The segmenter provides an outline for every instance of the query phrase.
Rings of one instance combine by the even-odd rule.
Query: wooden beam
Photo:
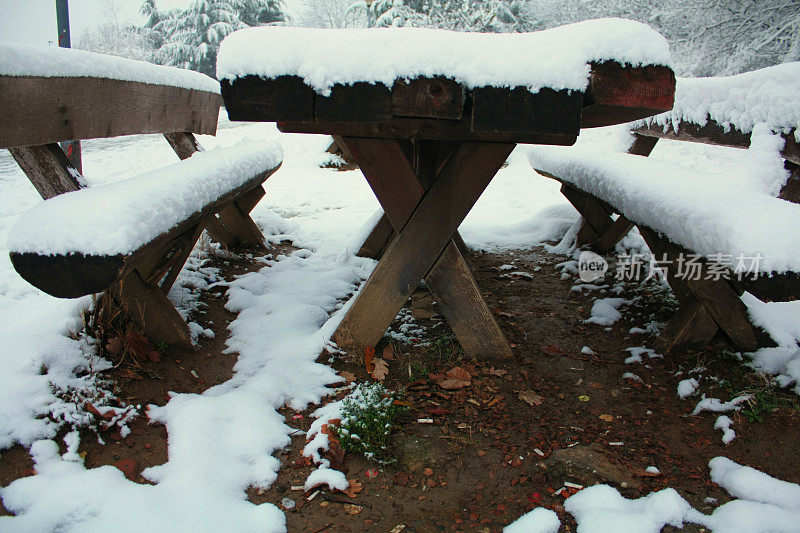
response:
[[[10,153],[36,189],[45,200],[64,193],[78,190],[82,187],[78,178],[80,174],[76,168],[71,164],[61,148],[56,142],[51,144],[17,147],[9,148]]]
[[[0,108],[0,148],[40,145],[66,140],[111,137],[124,135],[183,131],[204,134],[215,134],[221,97],[215,93],[169,86],[91,77],[58,77],[0,76],[0,91],[6,104]]]
[[[676,79],[673,71],[669,67],[659,66],[629,67],[612,61],[592,63],[589,85],[584,100],[584,107],[581,119],[581,128],[605,126],[633,121],[673,109]]]
[[[358,139],[358,143],[378,145],[359,153],[357,143],[347,139],[348,147],[355,156],[393,224],[398,227],[402,219],[408,219],[357,297],[336,333],[337,342],[344,346],[367,347],[376,345],[402,306],[426,274],[434,296],[446,300],[454,295],[448,291],[437,292],[430,280],[439,280],[431,269],[434,265],[457,266],[463,261],[454,244],[448,244],[453,233],[513,149],[513,144],[466,143],[457,149],[427,193],[422,189],[399,143],[378,139]],[[454,302],[453,306],[445,305],[443,311],[450,313],[455,311],[456,319],[451,325],[454,330],[467,327],[457,314],[466,309],[462,303]],[[384,169],[389,167],[409,171],[414,181],[397,179],[397,174],[387,177]],[[510,354],[510,348],[503,352],[484,352],[476,348],[474,352],[495,357]],[[463,346],[462,330],[457,333],[464,349],[473,351],[472,345]],[[472,327],[495,324],[480,319]],[[441,273],[445,280],[454,280],[454,273]],[[373,163],[378,173],[367,170]],[[377,160],[390,157],[394,163]],[[444,250],[446,259],[437,263]],[[365,154],[374,154],[372,162]],[[469,336],[478,336],[473,329]]]
[[[394,228],[385,213],[384,213],[373,228],[356,255],[359,257],[371,258],[377,260],[381,257],[395,235]]]
[[[726,129],[709,118],[707,124],[703,126],[687,122],[680,122],[677,132],[671,123],[664,127],[656,124],[633,129],[634,133],[642,136],[693,142],[738,148],[748,148],[750,144],[750,135],[734,128]]]
[[[188,132],[175,132],[171,133],[165,133],[164,137],[181,160],[184,160],[190,157],[200,150],[201,148],[194,135]]]
[[[490,133],[497,135],[529,136],[539,134],[558,134],[568,136],[578,135],[582,123],[581,112],[583,98],[581,92],[563,90],[557,91],[544,87],[534,94],[524,87],[517,87],[513,89],[486,86],[472,89],[472,107],[471,130],[475,133]]]
[[[558,133],[523,133],[484,131],[471,131],[465,121],[458,121],[396,117],[390,121],[370,123],[317,121],[311,122],[278,122],[278,129],[283,132],[292,133],[300,133],[393,139],[419,139],[464,142],[484,142],[571,145],[576,141],[578,135]],[[246,115],[252,117],[246,120],[254,120],[254,115]]]
[[[265,247],[263,235],[248,213],[244,213],[233,201],[221,208],[218,212],[218,216],[222,222],[235,238],[235,242],[227,243],[230,246],[236,246],[242,244],[250,246]]]
[[[462,118],[466,91],[465,87],[454,80],[441,77],[433,78],[418,78],[410,80],[397,80],[392,88],[391,105],[391,115],[398,116],[458,120]]]
[[[229,118],[233,121],[264,121],[268,122],[287,121],[309,122],[314,120],[314,100],[315,94],[312,88],[305,84],[301,78],[296,76],[282,76],[272,79],[263,79],[258,76],[247,76],[238,78],[232,82],[226,79],[221,80],[221,92]]]
[[[634,132],[635,139],[628,151],[629,154],[647,157],[651,154],[659,139],[658,137],[645,136]]]

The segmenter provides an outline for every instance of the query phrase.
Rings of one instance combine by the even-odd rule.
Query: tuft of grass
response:
[[[436,362],[439,363],[447,363],[460,358],[463,352],[455,337],[450,335],[442,335],[432,341],[428,349],[428,356]]]
[[[393,464],[397,460],[391,454],[389,448],[390,439],[393,428],[393,423],[401,413],[401,408],[394,404],[394,393],[385,389],[381,383],[363,383],[355,387],[342,401],[342,413],[341,424],[334,429],[345,452],[363,455],[370,460],[374,460],[382,465]]]

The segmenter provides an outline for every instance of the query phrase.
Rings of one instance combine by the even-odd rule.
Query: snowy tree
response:
[[[368,22],[368,8],[365,0],[303,0],[301,12],[298,25],[309,27],[328,28],[352,28],[365,27]]]
[[[147,28],[142,28],[131,25],[120,25],[119,20],[119,4],[114,0],[104,0],[104,16],[102,22],[95,29],[85,31],[79,38],[76,48],[111,55],[146,61],[151,61],[155,48],[155,43],[151,31]]]
[[[155,54],[156,61],[162,64],[197,70],[211,76],[215,75],[216,56],[219,45],[226,36],[236,30],[256,25],[277,23],[283,20],[280,0],[194,0],[187,9],[164,12],[158,11],[155,0],[145,0],[142,10],[153,30],[161,38],[162,43]]]

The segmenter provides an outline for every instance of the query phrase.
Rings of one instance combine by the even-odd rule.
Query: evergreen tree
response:
[[[157,9],[155,0],[144,0],[141,11],[147,18],[146,24],[160,37],[161,43],[154,57],[156,61],[162,64],[196,70],[214,77],[217,53],[220,43],[226,36],[234,31],[252,26],[282,22],[283,18],[281,0],[194,0],[187,9],[162,12]]]

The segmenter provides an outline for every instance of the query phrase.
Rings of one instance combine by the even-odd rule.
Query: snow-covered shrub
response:
[[[394,421],[401,412],[400,407],[394,404],[394,393],[387,390],[381,383],[366,383],[356,386],[342,401],[342,417],[340,426],[336,428],[337,435],[345,452],[364,455],[367,459],[374,460],[383,465],[393,463],[395,460],[390,454],[388,445]]]

